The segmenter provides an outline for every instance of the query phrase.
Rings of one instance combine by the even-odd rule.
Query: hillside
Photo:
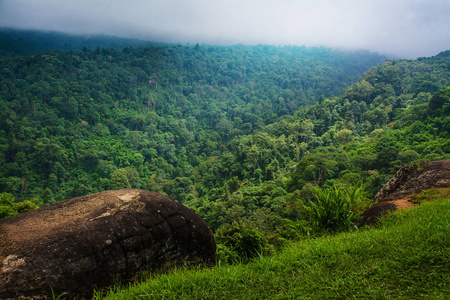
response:
[[[329,189],[338,186],[362,187],[366,197],[372,198],[401,166],[415,162],[436,160],[449,158],[450,146],[449,124],[450,92],[448,87],[450,80],[448,51],[435,57],[417,60],[387,61],[369,71],[363,79],[351,86],[340,96],[298,110],[294,116],[287,116],[272,124],[262,127],[253,134],[237,137],[231,142],[227,153],[211,159],[199,170],[197,179],[210,188],[196,199],[192,196],[187,202],[206,218],[211,227],[216,228],[235,222],[251,224],[269,235],[279,234],[285,218],[292,220],[302,219],[298,202],[315,198],[314,187]],[[153,186],[166,192],[178,195],[186,191],[177,192],[181,182],[177,179],[167,188],[167,183]],[[289,234],[281,229],[281,235]],[[415,90],[416,85],[422,87]]]
[[[38,198],[47,203],[99,191],[124,187],[153,188],[153,184],[171,184],[170,180],[176,180],[188,185],[204,164],[225,153],[235,137],[252,133],[260,127],[274,122],[284,115],[292,114],[300,107],[338,94],[365,71],[382,60],[381,56],[366,52],[344,52],[321,48],[254,46],[217,47],[216,46],[159,46],[135,49],[127,48],[122,50],[106,49],[48,52],[31,56],[4,58],[0,60],[0,131],[1,191],[11,193],[19,200]],[[179,201],[185,201],[184,196],[175,194]],[[195,189],[201,193],[199,184]]]
[[[124,188],[143,188],[163,193],[199,212],[214,230],[231,225],[235,221],[245,227],[249,224],[268,237],[278,234],[284,219],[299,219],[298,200],[313,198],[313,187],[325,188],[342,185],[363,187],[370,199],[400,166],[417,161],[449,158],[449,103],[450,51],[432,57],[415,60],[387,60],[366,72],[364,78],[351,85],[365,71],[382,60],[380,56],[365,52],[344,52],[321,48],[257,46],[238,46],[226,47],[176,45],[122,50],[104,49],[44,53],[35,55],[0,59],[0,98],[0,188],[10,203],[25,201],[22,209],[5,209],[4,216],[32,207],[104,190]],[[289,235],[283,228],[281,236]]]
[[[14,33],[3,31],[0,35],[7,42],[0,47],[0,169],[0,219],[58,201],[101,191],[134,188],[159,192],[194,210],[209,224],[217,242],[217,258],[224,267],[158,276],[129,292],[125,297],[150,294],[172,298],[237,298],[237,288],[245,289],[249,298],[306,296],[313,298],[345,297],[370,295],[374,298],[408,297],[415,295],[439,298],[447,292],[442,270],[448,262],[448,240],[441,225],[448,221],[448,190],[426,192],[416,200],[422,202],[436,198],[440,200],[394,216],[374,230],[357,231],[357,221],[376,194],[394,175],[401,166],[426,170],[427,162],[450,159],[450,50],[431,57],[414,60],[387,60],[382,56],[365,51],[349,52],[322,48],[259,46],[157,45],[135,48],[129,46],[133,41],[117,40],[117,47],[109,44],[113,39],[87,41],[82,38],[48,33]],[[395,249],[399,253],[386,257],[385,249]],[[323,289],[324,281],[332,283],[331,288]],[[103,46],[77,47],[92,43]]]

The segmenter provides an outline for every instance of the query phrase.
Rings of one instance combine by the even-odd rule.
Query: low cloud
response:
[[[203,43],[223,45],[240,43],[245,44],[258,44],[324,46],[350,49],[361,48],[403,58],[412,58],[435,55],[444,50],[450,49],[450,0],[345,0],[341,1],[327,0],[308,1],[302,0],[281,0],[277,1],[259,0],[124,0],[2,0],[0,4],[0,26],[27,29],[51,30],[79,34],[104,34],[145,39],[164,42]]]

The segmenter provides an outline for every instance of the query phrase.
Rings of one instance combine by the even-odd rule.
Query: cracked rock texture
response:
[[[189,262],[197,263],[201,262],[214,263],[216,246],[212,232],[204,220],[198,215],[186,207],[158,193],[134,189],[107,191],[91,195],[66,200],[15,216],[0,220],[0,298],[18,298],[23,295],[32,298],[47,296],[52,297],[52,288],[56,295],[67,291],[73,296],[91,296],[94,288],[101,288],[113,284],[118,280],[122,282],[133,278],[139,271],[157,268],[170,264]]]

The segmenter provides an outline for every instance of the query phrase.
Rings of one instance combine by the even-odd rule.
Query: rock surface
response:
[[[377,202],[388,201],[404,198],[406,196],[425,190],[433,188],[443,188],[450,187],[450,159],[448,160],[442,160],[438,161],[424,162],[403,166],[396,174],[377,194],[373,200]]]
[[[52,296],[52,288],[56,295],[65,292],[78,296],[90,296],[95,288],[105,287],[119,281],[129,280],[140,271],[183,262],[199,262],[214,263],[216,247],[214,237],[206,222],[199,216],[186,207],[158,193],[134,189],[107,191],[91,195],[66,200],[15,216],[0,220],[0,298],[17,298],[22,295],[35,298],[39,296]]]
[[[437,161],[424,162],[403,166],[395,175],[376,195],[374,199],[375,204],[363,213],[363,217],[360,225],[366,225],[375,223],[379,217],[387,212],[408,207],[415,206],[409,201],[415,193],[419,193],[424,190],[435,188],[450,188],[450,159]]]

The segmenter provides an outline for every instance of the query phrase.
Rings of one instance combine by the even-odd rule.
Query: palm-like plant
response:
[[[335,232],[349,230],[355,227],[354,221],[359,218],[361,212],[368,202],[363,191],[362,187],[351,187],[347,188],[334,186],[336,187],[326,189],[314,188],[314,193],[317,201],[306,201],[300,200],[302,206],[305,210],[313,228],[319,231]]]

